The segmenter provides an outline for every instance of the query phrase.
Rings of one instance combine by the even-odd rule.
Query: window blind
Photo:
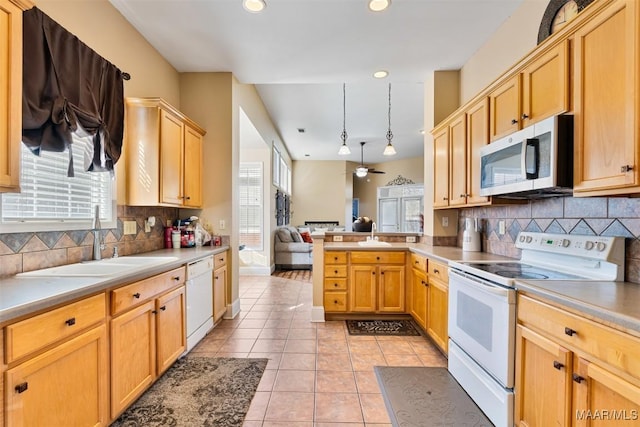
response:
[[[83,170],[83,151],[80,144],[74,145],[73,155],[75,170],[75,177],[66,177],[69,160],[69,152],[41,152],[40,156],[35,155],[21,143],[20,155],[21,167],[20,181],[21,193],[3,193],[0,205],[4,224],[16,222],[85,222],[90,223],[93,219],[96,205],[100,206],[101,220],[111,221],[113,216],[112,176],[110,172],[87,172]]]
[[[259,250],[263,250],[263,172],[261,163],[241,163],[239,170],[239,192],[240,206],[239,225],[240,243],[251,249]]]

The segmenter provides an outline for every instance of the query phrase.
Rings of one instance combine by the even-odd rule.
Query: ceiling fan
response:
[[[354,173],[357,177],[361,178],[365,177],[368,173],[385,174],[385,172],[384,171],[376,170],[373,168],[366,167],[364,164],[363,157],[363,149],[366,142],[362,141],[361,143],[360,141],[361,149],[361,162],[359,166],[355,169]]]

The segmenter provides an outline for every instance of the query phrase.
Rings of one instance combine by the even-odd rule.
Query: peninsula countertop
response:
[[[166,257],[171,260],[164,263],[137,268],[133,273],[130,269],[120,274],[104,276],[50,277],[14,276],[0,280],[0,326],[8,323],[15,319],[83,297],[87,296],[134,281],[143,279],[181,266],[198,259],[223,252],[229,249],[228,245],[177,249],[165,249],[129,256],[125,258],[142,257]]]

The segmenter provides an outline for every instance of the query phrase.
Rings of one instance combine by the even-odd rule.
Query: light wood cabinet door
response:
[[[461,114],[453,120],[449,126],[450,147],[449,190],[449,206],[461,206],[467,204],[467,169],[466,118],[465,114]]]
[[[396,312],[401,313],[405,311],[405,266],[382,266],[377,269],[378,281],[377,285],[378,289],[378,311],[383,312]]]
[[[5,373],[6,385],[6,416],[5,421],[7,426],[106,426],[110,419],[108,411],[108,350],[106,326],[103,324],[57,346],[52,349],[10,369]]]
[[[377,295],[376,291],[377,287],[377,266],[356,265],[349,268],[349,311],[354,312],[376,312]]]
[[[202,166],[203,162],[202,153],[202,148],[203,138],[201,134],[189,126],[185,124],[184,133],[184,204],[187,207],[202,207]]]
[[[433,135],[434,153],[433,179],[434,193],[433,208],[449,207],[449,127],[445,126]]]
[[[183,185],[183,180],[184,172],[183,168],[184,154],[183,150],[184,126],[182,121],[169,112],[161,109],[160,126],[160,183],[161,203],[175,205],[183,205],[184,200]]]
[[[22,9],[8,0],[0,0],[0,47],[0,86],[2,90],[0,94],[0,192],[13,191],[19,191],[20,155],[20,148],[22,133]]]
[[[532,61],[522,72],[523,88],[522,87],[523,103],[521,115],[521,127],[528,126],[545,118],[565,112],[569,109],[569,46],[568,41],[564,41]]]
[[[492,141],[512,133],[520,129],[520,120],[521,112],[520,108],[521,104],[520,74],[516,74],[496,88],[489,94],[490,110],[490,139]]]
[[[572,353],[558,344],[518,324],[516,331],[516,363],[515,394],[515,425],[523,427],[548,426],[571,426],[571,397]]]
[[[156,367],[156,337],[155,300],[150,300],[144,304],[128,311],[111,320],[111,416],[115,417],[138,397],[155,379]]]
[[[621,425],[638,425],[640,413],[640,386],[631,383],[599,366],[582,358],[574,357],[573,394],[573,413],[575,413],[575,426],[586,427],[592,427]]]
[[[466,188],[467,192],[466,205],[488,204],[489,198],[485,196],[480,196],[481,160],[480,153],[480,149],[489,143],[489,100],[485,97],[478,101],[467,110],[466,115],[466,121],[467,139],[466,137],[467,163],[466,175],[467,183]]]
[[[447,354],[448,348],[448,284],[439,280],[430,277],[428,284],[427,309],[427,333],[440,348]]]
[[[425,331],[427,327],[427,303],[428,287],[427,276],[423,271],[413,268],[412,270],[411,293],[411,305],[410,312],[415,320]]]
[[[638,2],[634,0],[616,0],[593,19],[576,31],[574,38],[574,167],[574,195],[579,196],[617,194],[640,191],[638,154],[640,99],[638,92],[639,31]]]
[[[156,346],[157,370],[156,374],[159,375],[172,365],[186,349],[186,317],[185,286],[180,287],[161,296],[156,301],[156,307],[155,311],[156,319],[156,335],[157,339]]]
[[[214,270],[213,291],[213,314],[214,322],[216,322],[223,317],[226,312],[226,300],[227,278],[227,266],[225,265]]]

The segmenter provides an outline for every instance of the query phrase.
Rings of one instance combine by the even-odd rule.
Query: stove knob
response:
[[[594,242],[590,241],[586,241],[588,242],[585,242],[585,249],[588,250],[592,250],[594,246]]]
[[[569,247],[571,242],[567,239],[563,239],[562,242],[562,246],[566,248],[568,248]]]
[[[606,246],[607,245],[603,242],[598,242],[596,246],[597,250],[601,252],[605,250]]]
[[[532,239],[532,238],[531,236],[527,236],[526,239],[526,243],[531,243]]]
[[[519,238],[520,242],[524,242],[525,240],[525,236],[523,235],[522,234]]]

